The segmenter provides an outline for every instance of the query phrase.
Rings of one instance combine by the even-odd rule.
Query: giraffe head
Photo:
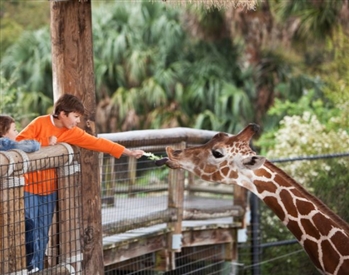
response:
[[[251,171],[259,168],[264,164],[265,158],[257,155],[250,147],[249,144],[252,137],[255,133],[259,131],[259,126],[255,124],[249,124],[246,128],[236,135],[229,135],[225,133],[218,133],[207,143],[201,146],[189,148],[182,150],[175,150],[169,147],[166,148],[167,154],[169,159],[166,163],[167,166],[173,169],[177,169],[181,168],[193,173],[205,180],[219,182],[229,184],[235,183],[240,174],[247,175],[251,173]]]

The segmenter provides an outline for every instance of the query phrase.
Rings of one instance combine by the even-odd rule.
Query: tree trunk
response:
[[[243,9],[230,9],[227,13],[227,18],[232,22],[231,27],[231,34],[232,38],[241,36],[244,40],[246,46],[244,55],[245,59],[244,62],[253,67],[260,67],[263,61],[262,51],[265,46],[277,40],[275,36],[279,33],[272,16],[268,0],[265,0],[256,11],[247,11]],[[256,123],[262,124],[262,118],[274,101],[274,90],[273,83],[256,83],[257,97],[254,102],[256,113],[254,118]],[[264,78],[263,74],[260,78]]]
[[[54,97],[55,102],[60,95],[67,93],[73,94],[82,100],[85,107],[85,114],[80,126],[84,130],[92,135],[96,135],[95,124],[95,111],[96,107],[93,57],[92,36],[91,3],[87,1],[70,0],[70,1],[51,2],[51,26],[53,83]],[[81,150],[82,187],[81,185],[83,210],[82,217],[82,236],[83,266],[84,274],[98,275],[104,273],[103,258],[100,190],[99,176],[98,153],[86,150]]]

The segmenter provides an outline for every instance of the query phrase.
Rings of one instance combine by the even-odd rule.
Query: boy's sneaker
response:
[[[28,274],[32,274],[37,272],[38,270],[39,272],[39,268],[37,267],[36,267],[32,269],[28,272]]]

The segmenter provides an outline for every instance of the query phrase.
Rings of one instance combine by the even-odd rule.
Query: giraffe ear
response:
[[[249,156],[243,159],[242,162],[243,166],[248,169],[253,170],[259,169],[264,163],[266,159],[264,159],[266,158],[258,155],[254,155],[256,156]]]

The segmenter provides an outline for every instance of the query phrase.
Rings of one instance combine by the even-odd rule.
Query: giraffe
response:
[[[229,135],[225,133],[218,133],[207,143],[201,146],[188,148],[181,150],[175,150],[169,147],[165,148],[168,156],[162,163],[173,169],[184,169],[195,174],[204,180],[229,184],[236,184],[245,188],[257,195],[260,199],[264,201],[295,236],[319,271],[323,274],[338,275],[349,275],[349,225],[332,211],[316,197],[312,195],[282,170],[274,165],[263,157],[256,154],[249,146],[252,136],[259,131],[259,126],[255,124],[249,124],[246,128],[236,135]]]

